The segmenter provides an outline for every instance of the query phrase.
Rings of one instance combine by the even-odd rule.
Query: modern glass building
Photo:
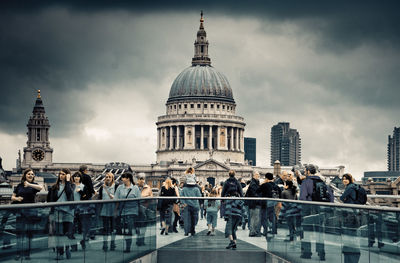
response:
[[[244,139],[244,143],[245,159],[246,160],[248,161],[250,165],[256,166],[256,138],[245,137]]]
[[[400,171],[400,127],[394,127],[393,134],[393,136],[388,135],[388,148],[387,152],[388,164],[388,171]]]
[[[274,166],[275,161],[279,160],[282,166],[290,166],[295,165],[301,163],[301,141],[299,133],[296,129],[290,129],[290,123],[286,122],[280,122],[271,128],[271,166]]]

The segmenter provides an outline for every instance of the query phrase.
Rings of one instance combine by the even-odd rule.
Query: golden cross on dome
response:
[[[37,90],[38,93],[37,98],[41,98],[40,90]]]

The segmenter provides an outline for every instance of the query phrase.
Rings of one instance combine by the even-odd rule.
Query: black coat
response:
[[[252,178],[246,193],[246,197],[260,197],[259,192],[259,186],[260,188],[259,180]],[[260,205],[260,201],[254,200],[249,200],[246,202],[250,209],[253,209]]]
[[[53,185],[50,189],[47,196],[47,202],[57,202],[58,198],[59,198],[58,193],[57,185]],[[73,192],[71,184],[69,181],[66,181],[65,184],[64,192],[65,192],[68,201],[73,201]]]
[[[94,189],[91,177],[88,175],[84,173],[82,173],[82,184],[86,185],[85,186],[84,190],[85,194],[87,200],[90,200],[95,192]]]

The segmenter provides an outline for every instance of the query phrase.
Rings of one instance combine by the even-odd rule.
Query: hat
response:
[[[196,182],[195,175],[189,174],[186,176],[186,184],[189,185],[196,185]]]

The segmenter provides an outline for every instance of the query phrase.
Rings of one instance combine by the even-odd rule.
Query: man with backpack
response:
[[[264,230],[263,234],[268,238],[268,232],[273,235],[277,234],[277,217],[275,211],[275,207],[280,205],[281,203],[273,201],[268,201],[262,203],[260,214],[261,214],[261,225],[263,226]],[[277,199],[281,198],[281,190],[279,186],[274,182],[273,173],[266,173],[264,182],[260,185],[259,191],[260,197],[274,198]],[[268,231],[268,226],[270,226],[270,231]]]
[[[305,173],[306,177],[303,181],[300,187],[300,200],[318,202],[334,202],[333,190],[317,175],[318,166],[311,164],[305,166]],[[302,218],[304,222],[306,218],[311,222],[313,228],[312,232],[317,233],[316,242],[316,250],[321,261],[325,261],[325,253],[323,237],[325,221],[325,210],[323,206],[315,205],[309,204],[311,205],[302,205]],[[301,258],[310,259],[312,255],[311,248],[311,236],[309,235],[304,237],[301,243]],[[303,233],[300,229],[300,237],[303,237]]]
[[[243,192],[242,187],[240,183],[235,177],[235,172],[234,170],[230,170],[229,173],[229,177],[225,182],[222,191],[221,196],[224,197],[233,196],[238,196],[243,197]]]

